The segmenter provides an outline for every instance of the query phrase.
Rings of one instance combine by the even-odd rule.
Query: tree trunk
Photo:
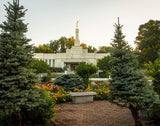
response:
[[[129,105],[129,108],[131,112],[135,122],[135,126],[143,126],[141,120],[140,116],[139,115],[139,110],[134,107],[133,105]]]
[[[14,115],[16,120],[17,126],[22,126],[21,121],[21,116],[20,112],[14,112],[13,115]]]

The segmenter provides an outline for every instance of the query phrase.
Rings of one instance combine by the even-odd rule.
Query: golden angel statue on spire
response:
[[[78,27],[78,23],[79,21],[76,22],[76,27]]]

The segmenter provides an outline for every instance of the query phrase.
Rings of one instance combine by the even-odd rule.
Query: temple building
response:
[[[71,49],[67,49],[66,52],[67,53],[55,53],[57,54],[51,53],[36,53],[34,54],[34,58],[45,61],[46,63],[50,65],[50,67],[60,67],[62,68],[67,67],[67,71],[69,72],[74,71],[76,65],[80,62],[92,63],[93,65],[97,65],[97,60],[102,58],[110,54],[108,53],[88,53],[88,49],[83,49],[82,45],[81,47],[80,44],[79,36],[79,32],[78,23],[75,30],[75,42]]]

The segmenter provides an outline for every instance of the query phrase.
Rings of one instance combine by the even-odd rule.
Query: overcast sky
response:
[[[25,17],[25,23],[29,23],[27,37],[33,40],[29,43],[37,46],[41,44],[47,43],[51,40],[56,40],[63,36],[68,37],[75,36],[75,31],[76,21],[79,20],[80,39],[81,43],[83,42],[87,44],[87,45],[91,45],[97,48],[100,46],[109,46],[114,34],[114,28],[113,24],[117,22],[117,17],[120,17],[120,23],[124,26],[122,31],[126,36],[125,40],[129,42],[132,47],[135,47],[134,42],[136,35],[137,37],[138,29],[139,25],[143,24],[147,22],[151,19],[156,20],[160,20],[160,0],[19,0],[21,5],[22,5],[28,10]],[[0,0],[0,23],[6,20],[4,16],[6,13],[4,10],[4,4],[7,4],[8,1],[12,2],[12,0]]]

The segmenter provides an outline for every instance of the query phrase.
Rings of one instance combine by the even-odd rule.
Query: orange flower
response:
[[[102,92],[106,93],[109,93],[109,90],[105,91]]]

